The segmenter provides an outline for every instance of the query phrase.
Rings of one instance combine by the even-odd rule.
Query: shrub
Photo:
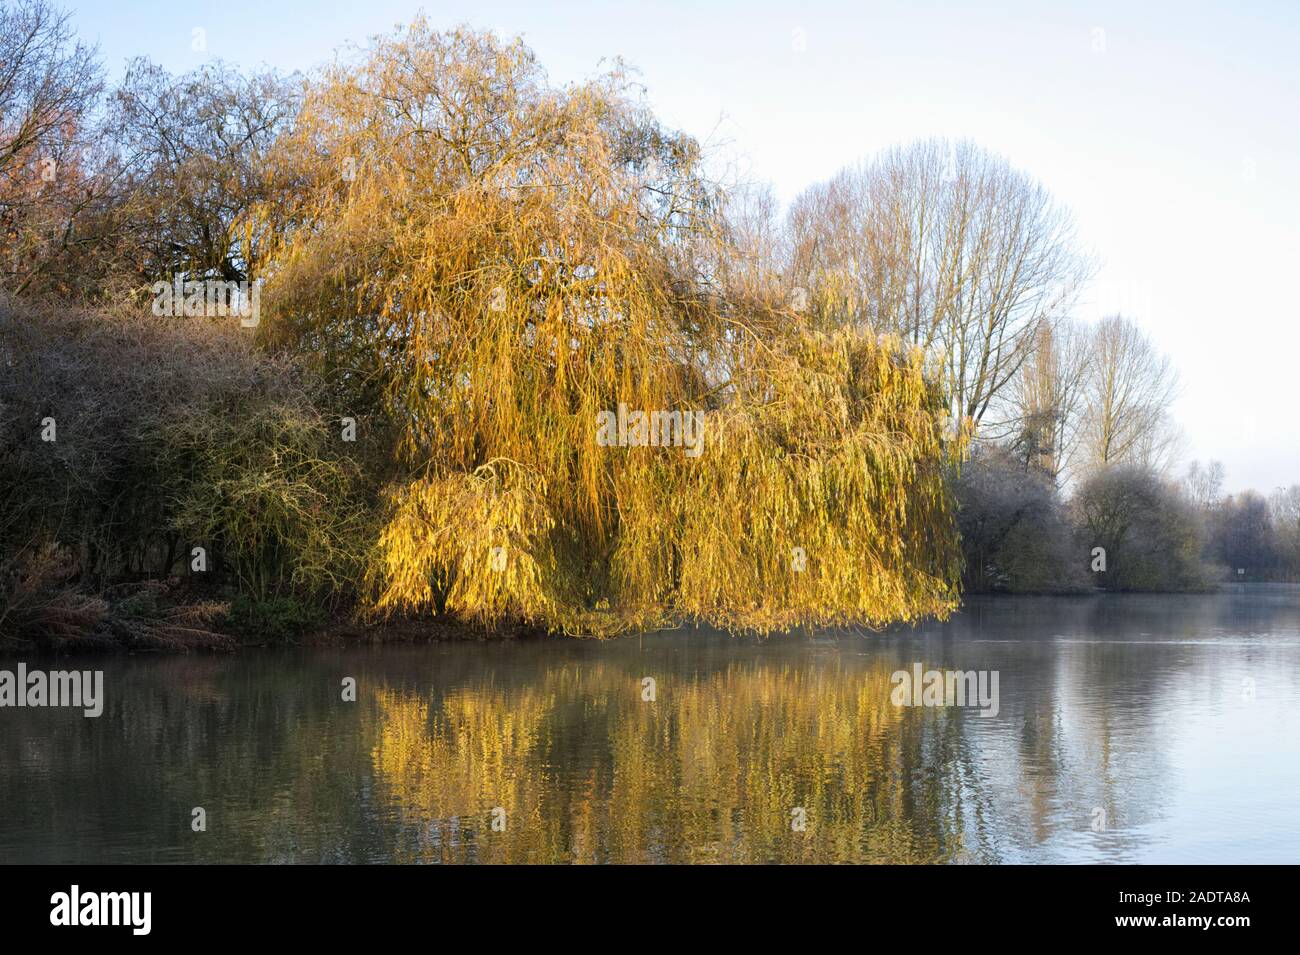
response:
[[[354,494],[361,478],[355,464],[330,448],[337,439],[320,413],[298,395],[268,405],[247,407],[233,415],[215,415],[206,409],[188,409],[164,429],[165,444],[177,473],[185,476],[172,501],[171,524],[187,541],[205,544],[221,570],[233,576],[239,589],[260,599],[298,591],[315,596],[347,593],[357,576],[364,537],[364,508]]]
[[[70,649],[105,641],[96,631],[109,609],[106,600],[79,593],[70,583],[76,565],[67,550],[47,543],[19,556],[0,561],[0,644],[15,648],[38,646]]]
[[[1134,466],[1112,466],[1087,479],[1078,490],[1072,502],[1079,528],[1081,546],[1089,552],[1096,546],[1106,549],[1106,573],[1095,575],[1099,584],[1109,589],[1145,591],[1179,591],[1209,588],[1212,574],[1201,561],[1205,532],[1192,504],[1182,496],[1178,489],[1150,472]]]
[[[1210,555],[1232,579],[1268,579],[1283,576],[1278,536],[1273,514],[1266,499],[1254,491],[1247,491],[1227,499],[1214,509],[1211,519]],[[1238,575],[1238,570],[1246,571],[1244,575]]]
[[[87,595],[74,584],[75,562],[68,551],[48,542],[0,563],[0,648],[62,651],[122,647],[135,650],[162,649],[228,648],[234,644],[230,637],[212,629],[213,622],[227,614],[227,605],[214,601],[176,602],[171,582],[155,581],[109,587],[104,594]]]
[[[167,576],[188,563],[192,546],[208,548],[214,585],[228,578],[234,586],[263,595],[297,589],[337,596],[352,587],[357,569],[364,495],[359,470],[294,366],[254,351],[237,327],[195,319],[163,320],[147,315],[90,313],[0,302],[0,563],[30,560],[35,542],[48,542],[65,555],[67,573],[87,591],[102,591],[115,581]]]
[[[257,599],[241,594],[231,602],[227,620],[229,628],[244,638],[264,642],[289,642],[311,628],[320,625],[326,617],[324,608],[292,596]]]
[[[978,445],[955,482],[964,561],[963,585],[968,591],[1045,592],[1077,592],[1087,587],[1083,567],[1063,501],[1047,476],[1020,461],[1004,447],[987,443]]]

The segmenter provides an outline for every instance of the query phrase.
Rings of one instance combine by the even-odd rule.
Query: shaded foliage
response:
[[[29,576],[50,547],[58,552],[59,574],[43,574],[53,592],[71,585],[103,593],[118,580],[190,575],[192,549],[206,549],[210,576],[191,575],[194,586],[228,580],[258,595],[292,590],[327,598],[343,596],[354,582],[363,549],[365,490],[357,467],[311,397],[306,381],[286,364],[256,353],[235,329],[201,323],[35,309],[9,304],[0,310],[0,515],[0,564],[8,573]]]
[[[1085,547],[1103,547],[1106,555],[1106,573],[1097,575],[1099,584],[1110,589],[1140,591],[1176,591],[1208,588],[1212,579],[1209,568],[1203,563],[1204,527],[1192,504],[1174,486],[1153,473],[1134,466],[1114,466],[1098,472],[1083,483],[1071,502]]]
[[[1212,532],[1210,542],[1212,559],[1223,565],[1230,578],[1267,579],[1274,577],[1282,570],[1274,517],[1267,500],[1252,490],[1226,498],[1215,507],[1210,518]]]
[[[1016,593],[1081,591],[1091,584],[1083,574],[1087,566],[1086,552],[1077,545],[1064,503],[1052,481],[1043,473],[1027,466],[1006,448],[993,444],[980,444],[955,481],[964,560],[963,588],[970,592],[1001,591]]]

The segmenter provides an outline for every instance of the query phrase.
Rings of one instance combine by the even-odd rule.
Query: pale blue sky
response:
[[[716,157],[748,178],[772,183],[781,199],[884,146],[928,135],[970,136],[1042,180],[1076,215],[1081,238],[1104,265],[1077,312],[1087,321],[1120,309],[1143,325],[1179,367],[1185,389],[1174,413],[1187,433],[1189,456],[1224,460],[1232,489],[1300,483],[1300,417],[1295,389],[1300,304],[1292,290],[1300,251],[1300,2],[1090,2],[675,2],[477,2],[426,3],[423,10],[439,27],[463,23],[525,38],[558,83],[589,76],[604,58],[620,56],[637,68],[660,117],[712,144]],[[129,55],[143,54],[177,72],[217,57],[239,65],[305,69],[412,16],[422,4],[391,2],[65,0],[83,37],[97,43],[115,76]],[[206,30],[206,52],[192,49],[194,29]]]

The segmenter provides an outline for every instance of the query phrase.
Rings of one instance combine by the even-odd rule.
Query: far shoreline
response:
[[[24,646],[0,645],[0,659],[65,657],[75,655],[181,655],[207,652],[215,654],[298,649],[332,649],[462,643],[497,644],[514,643],[612,642],[638,634],[630,633],[609,637],[572,636],[521,623],[492,626],[442,617],[361,622],[341,614],[289,639],[266,639],[219,631],[209,632],[204,640],[188,644],[181,639],[167,644],[133,645],[108,635]],[[1070,603],[1108,598],[1208,597],[1300,588],[1300,582],[1278,581],[1227,581],[1209,589],[1190,591],[1119,591],[1096,588],[1083,591],[1020,593],[1001,591],[966,594],[950,621],[967,611],[972,601],[987,606],[1028,599],[1036,602],[1049,599]],[[767,634],[729,633],[732,637],[778,640],[792,636],[815,639],[826,634],[840,636],[855,632],[861,637],[906,635],[907,631],[939,622],[932,617],[913,623],[893,623],[874,631],[869,628],[830,628],[814,631],[800,630]],[[675,629],[694,629],[696,625],[685,623]]]

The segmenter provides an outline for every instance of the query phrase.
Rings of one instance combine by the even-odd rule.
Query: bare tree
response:
[[[1209,568],[1201,561],[1204,545],[1203,524],[1191,505],[1174,485],[1141,465],[1123,463],[1094,472],[1082,479],[1071,501],[1077,525],[1089,545],[1103,548],[1108,558],[1104,585],[1111,589],[1145,591],[1178,591],[1202,589],[1209,583]]]
[[[789,282],[789,242],[777,201],[769,185],[745,183],[727,190],[722,197],[727,241],[720,249],[716,270],[723,274],[728,295],[737,302],[761,299],[774,293],[783,296],[791,310],[803,312],[807,305],[807,290]]]
[[[1096,468],[1118,463],[1135,464],[1165,472],[1173,463],[1181,436],[1167,413],[1178,391],[1178,377],[1167,356],[1160,354],[1146,335],[1131,321],[1118,315],[1104,319],[1094,328],[1092,354],[1087,380],[1083,429],[1087,462]]]
[[[1184,481],[1184,485],[1189,496],[1198,507],[1206,511],[1214,509],[1222,499],[1223,484],[1226,474],[1224,466],[1220,461],[1212,460],[1203,467],[1199,461],[1193,461],[1189,464]]]
[[[178,271],[230,281],[248,279],[258,255],[251,233],[241,234],[236,224],[255,203],[272,201],[278,189],[292,189],[292,175],[283,169],[277,178],[265,158],[276,137],[289,130],[298,107],[298,82],[270,71],[245,76],[219,62],[177,77],[144,59],[135,59],[113,98],[112,125],[129,178],[126,216],[133,229],[132,244],[138,249],[137,280],[144,282]]]
[[[1231,570],[1243,572],[1251,579],[1271,579],[1278,569],[1278,552],[1272,509],[1263,496],[1251,489],[1226,498],[1215,511],[1212,523],[1212,548],[1217,558]]]
[[[102,87],[99,69],[92,50],[74,40],[69,15],[40,0],[24,0],[0,9],[0,179],[9,187],[30,178],[30,164],[46,149],[56,147],[66,134],[68,124],[77,122],[88,111]]]
[[[1280,569],[1285,579],[1293,581],[1300,580],[1300,485],[1292,485],[1286,488],[1278,488],[1270,499],[1270,508],[1275,531]]]
[[[42,0],[24,0],[0,8],[0,275],[8,291],[23,291],[72,245],[80,216],[97,201],[101,191],[94,182],[95,163],[88,159],[96,141],[89,118],[102,88],[102,77],[94,50],[75,40],[68,15]]]
[[[861,323],[937,352],[956,417],[1004,434],[1012,420],[1001,400],[1031,352],[1040,327],[1063,316],[1093,265],[1076,247],[1071,217],[1031,178],[973,143],[927,140],[887,151],[868,164],[844,170],[829,182],[808,189],[792,206],[789,219],[795,282],[808,287],[821,314],[841,323]]]
[[[1024,363],[1012,389],[1012,396],[1017,415],[1015,447],[1025,465],[1041,471],[1059,485],[1070,468],[1078,449],[1086,379],[1091,357],[1091,339],[1086,330],[1068,319],[1052,324],[1043,322],[1037,330],[1030,357]]]

